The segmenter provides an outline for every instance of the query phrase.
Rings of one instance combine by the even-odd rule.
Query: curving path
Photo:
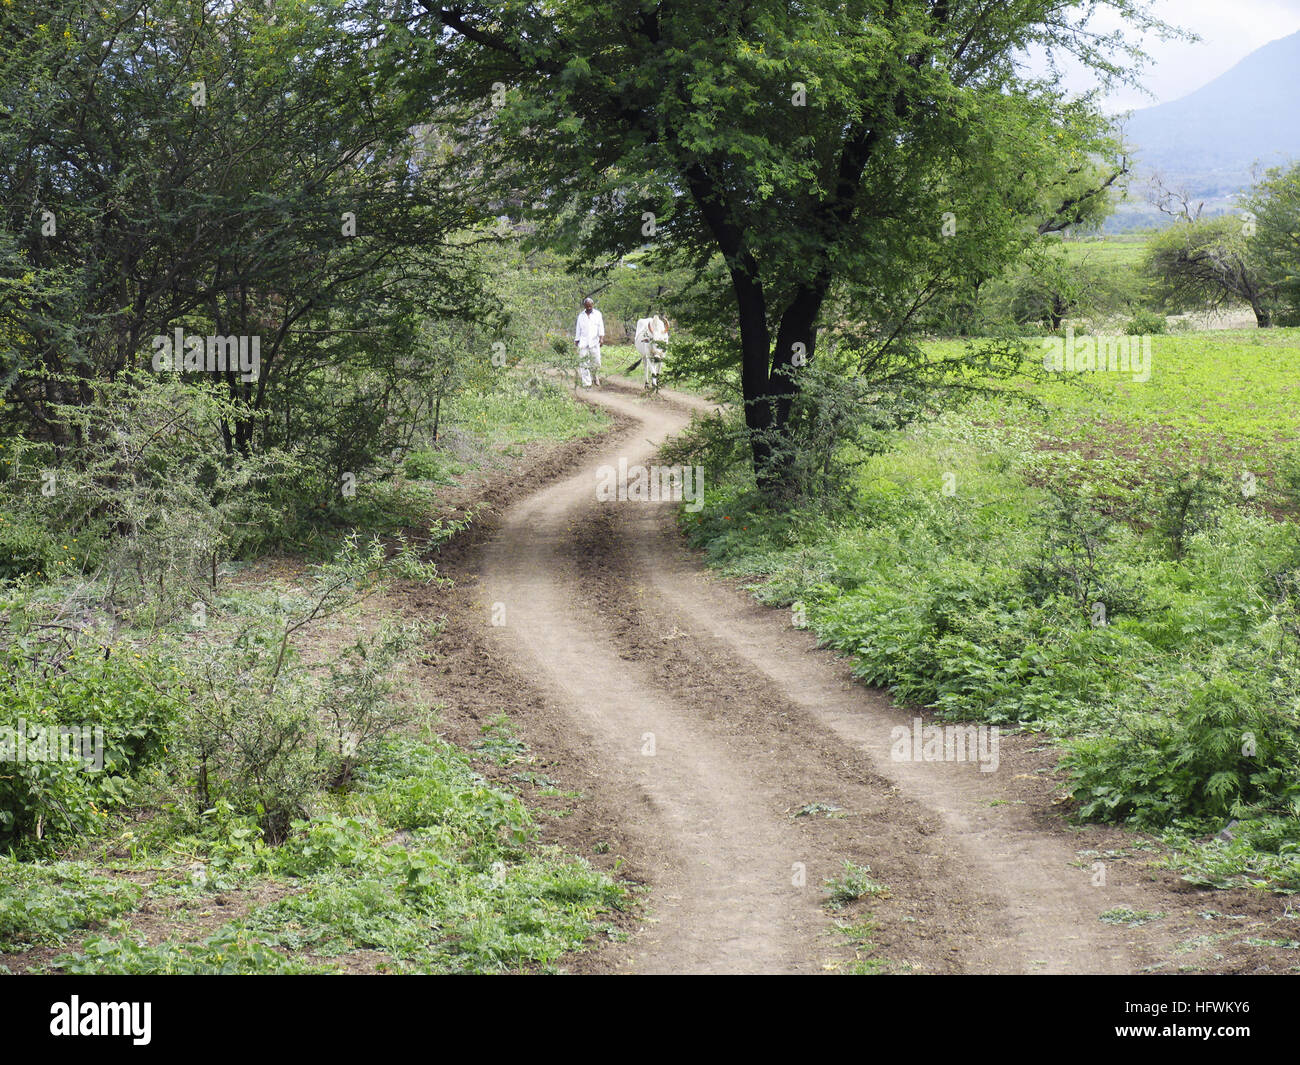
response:
[[[1142,883],[1096,885],[1093,871],[1076,856],[1080,843],[1029,805],[1002,797],[1020,769],[1006,747],[997,773],[981,773],[974,763],[891,761],[891,729],[913,719],[881,694],[853,682],[846,664],[791,627],[788,613],[768,609],[706,573],[680,543],[672,504],[596,501],[597,467],[651,462],[658,445],[684,426],[702,401],[668,392],[653,400],[616,383],[585,397],[633,420],[635,429],[619,434],[571,475],[541,487],[508,509],[481,557],[482,618],[490,647],[542,694],[555,729],[599,767],[601,802],[647,858],[650,918],[629,942],[612,949],[611,969],[636,972],[814,972],[836,967],[845,945],[821,888],[849,860],[867,866],[888,892],[870,903],[878,924],[877,949],[900,967],[933,972],[1132,972],[1146,960],[1127,929],[1098,921],[1105,909],[1142,903]],[[824,811],[798,815],[810,803],[822,803]]]

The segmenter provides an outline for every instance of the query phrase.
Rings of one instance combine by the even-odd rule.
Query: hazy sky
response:
[[[1200,42],[1164,41],[1149,36],[1143,46],[1152,58],[1141,81],[1157,97],[1153,100],[1130,90],[1120,90],[1110,100],[1106,110],[1120,111],[1169,101],[1185,95],[1219,76],[1252,51],[1269,42],[1300,30],[1300,0],[1157,0],[1150,8],[1157,17],[1199,35]],[[1084,70],[1069,70],[1065,83],[1081,90],[1093,84]],[[1113,29],[1118,22],[1097,16],[1091,24],[1098,29]]]

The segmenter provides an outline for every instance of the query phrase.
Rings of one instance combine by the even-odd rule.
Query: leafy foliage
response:
[[[0,844],[17,852],[37,851],[67,837],[99,832],[111,809],[123,807],[137,796],[134,777],[163,756],[166,739],[185,702],[172,657],[158,648],[136,651],[128,641],[104,641],[94,632],[46,625],[40,613],[29,613],[21,599],[0,603],[0,659],[4,666],[0,689],[0,727],[18,732],[39,729],[75,728],[88,741],[73,748],[76,760],[43,758],[18,761],[13,751],[0,764]],[[90,763],[100,760],[92,749],[95,729],[102,730],[102,767]]]
[[[1250,243],[1263,279],[1283,307],[1281,324],[1300,325],[1300,163],[1287,168],[1271,169],[1246,200],[1246,207],[1251,212],[1256,230]]]
[[[1258,400],[1269,381],[1286,381],[1295,361],[1291,330],[1254,335],[1163,338],[1152,381],[1042,382],[1043,410],[980,399],[962,416],[950,413],[892,438],[896,450],[860,458],[844,509],[773,512],[734,474],[712,488],[700,513],[682,515],[688,537],[728,573],[747,576],[760,599],[781,607],[797,603],[823,642],[852,656],[858,676],[946,719],[1024,725],[1049,732],[1065,745],[1066,786],[1084,819],[1123,821],[1172,834],[1190,875],[1221,884],[1253,881],[1291,890],[1300,838],[1300,593],[1294,585],[1299,547],[1287,507],[1292,443],[1276,429],[1294,403],[1283,388],[1270,390],[1271,406],[1240,401],[1233,382]],[[1204,841],[1231,819],[1265,854],[1235,839]]]
[[[423,105],[384,82],[382,51],[355,46],[353,5],[335,0],[215,7],[204,0],[166,0],[148,5],[61,0],[40,6],[4,5],[0,15],[0,293],[0,383],[21,400],[3,409],[4,420],[33,436],[63,444],[80,442],[59,408],[93,402],[92,384],[153,366],[158,339],[182,335],[257,338],[261,357],[251,371],[185,369],[184,380],[214,382],[233,404],[203,429],[231,452],[310,445],[317,475],[333,488],[342,469],[358,474],[390,447],[399,413],[393,369],[418,342],[423,321],[470,318],[482,292],[467,252],[477,217],[463,170],[423,150],[410,131],[425,116]]]
[[[0,896],[0,951],[13,951],[35,943],[62,943],[71,933],[103,923],[135,907],[142,893],[135,884],[109,877],[93,875],[74,863],[60,862],[45,864],[21,861],[11,856],[0,856],[0,883],[5,884]]]
[[[1097,202],[1088,189],[1118,153],[1093,99],[1071,100],[1055,86],[1021,77],[1014,56],[1029,46],[1074,55],[1106,80],[1130,78],[1124,59],[1141,56],[1115,35],[1095,35],[1085,27],[1096,7],[1108,7],[1135,28],[1171,32],[1136,3],[1017,5],[902,3],[729,4],[688,8],[621,0],[611,3],[433,5],[391,40],[395,49],[418,51],[422,62],[405,70],[421,91],[431,89],[456,123],[462,150],[487,149],[482,172],[496,199],[566,248],[576,262],[611,262],[651,242],[676,264],[694,269],[709,318],[694,317],[723,366],[738,373],[755,472],[762,487],[788,491],[799,475],[781,443],[823,327],[840,301],[886,336],[915,332],[919,311],[947,291],[965,291],[1000,271],[1040,230],[1091,220]],[[867,390],[890,387],[865,368]],[[917,370],[923,363],[906,359],[896,367]]]
[[[379,951],[401,972],[494,972],[547,964],[586,941],[598,913],[623,904],[623,890],[581,861],[566,860],[535,850],[528,811],[518,799],[491,787],[474,771],[463,753],[446,742],[399,739],[377,745],[359,772],[349,811],[297,822],[283,846],[269,851],[254,836],[234,834],[212,847],[203,882],[208,891],[255,873],[285,878],[290,891],[241,920],[229,922],[199,942],[167,941],[152,945],[119,924],[54,961],[60,971],[76,973],[279,973],[334,971],[333,959],[358,951]]]

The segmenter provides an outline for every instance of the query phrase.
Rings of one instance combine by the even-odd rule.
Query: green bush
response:
[[[0,483],[0,567],[26,568],[40,563],[48,579],[64,570],[99,571],[96,591],[102,601],[137,624],[157,628],[189,613],[195,601],[210,598],[220,566],[283,521],[283,508],[267,505],[269,485],[295,477],[296,463],[280,452],[250,457],[228,453],[210,427],[234,416],[237,407],[207,391],[173,380],[126,374],[121,379],[96,385],[93,405],[58,407],[58,414],[79,445],[57,453],[46,445],[27,445],[13,453],[11,475]]]
[[[1273,673],[1267,660],[1223,664],[1177,689],[1167,689],[1163,711],[1120,720],[1110,734],[1074,741],[1063,764],[1069,768],[1082,817],[1092,820],[1125,820],[1149,828],[1162,828],[1180,820],[1219,822],[1254,811],[1300,811],[1300,782],[1295,771],[1300,755],[1300,675],[1280,684],[1259,681]]]
[[[412,452],[406,456],[403,462],[403,470],[408,478],[433,481],[444,484],[453,483],[448,474],[448,468],[454,466],[448,455],[433,450],[423,449]]]
[[[27,576],[51,577],[67,556],[59,548],[54,536],[30,516],[11,512],[10,514],[0,513],[0,582]]]
[[[1164,334],[1167,328],[1167,321],[1165,316],[1152,311],[1144,310],[1139,310],[1126,323],[1124,329],[1126,335],[1135,336],[1142,336]]]
[[[39,628],[14,614],[13,608],[0,612],[0,725],[12,742],[20,729],[56,730],[62,726],[88,733],[85,754],[92,757],[94,730],[102,730],[102,768],[81,760],[0,760],[0,845],[22,852],[41,849],[68,836],[94,833],[101,827],[110,810],[130,802],[134,795],[133,776],[162,757],[170,726],[178,717],[185,700],[173,660],[155,648],[134,649],[128,642],[99,644],[94,635]]]
[[[404,656],[429,633],[428,624],[384,624],[339,652],[334,662],[319,671],[308,670],[297,658],[293,640],[301,631],[349,606],[391,570],[427,580],[435,579],[432,565],[419,562],[405,546],[390,561],[378,539],[363,548],[353,536],[331,560],[314,567],[308,591],[281,598],[273,612],[257,617],[221,639],[192,645],[181,666],[192,697],[174,724],[169,762],[150,778],[155,800],[173,815],[172,831],[204,831],[206,812],[225,804],[234,818],[255,818],[268,843],[284,842],[294,821],[308,816],[319,802],[322,789],[342,787],[372,746],[413,712],[397,698]]]

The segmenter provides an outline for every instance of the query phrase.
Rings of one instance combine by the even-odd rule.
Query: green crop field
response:
[[[1139,382],[1133,373],[1106,371],[1027,377],[1017,383],[1029,402],[993,400],[975,406],[972,416],[990,424],[1018,424],[1032,433],[1037,447],[1074,464],[1095,483],[1110,484],[1122,479],[1138,484],[1174,467],[1212,466],[1237,475],[1252,473],[1262,482],[1261,491],[1270,492],[1276,487],[1279,470],[1293,458],[1300,435],[1300,328],[1154,336],[1150,340],[1150,378]],[[935,352],[951,353],[957,342],[937,342]]]
[[[1140,233],[1102,238],[1065,241],[1062,246],[1071,265],[1087,264],[1136,268],[1146,250],[1149,234]]]

